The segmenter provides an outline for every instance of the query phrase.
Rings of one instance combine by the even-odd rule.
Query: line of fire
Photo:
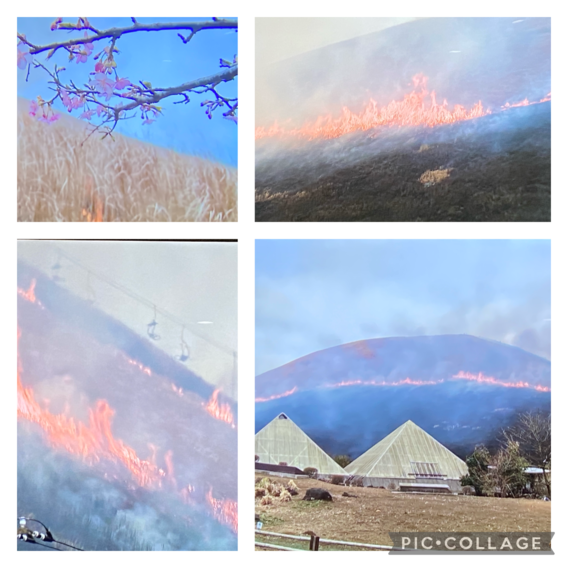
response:
[[[551,18],[447,18],[340,18],[333,24],[323,18],[279,24],[276,19],[258,22],[256,89],[256,171],[255,182],[256,220],[265,222],[313,221],[317,222],[428,221],[550,221],[551,107]],[[279,54],[275,61],[268,61],[271,53]]]
[[[256,240],[255,474],[254,499],[256,519],[255,550],[387,551],[404,555],[400,535],[411,536],[412,543],[428,536],[435,551],[463,550],[445,548],[443,534],[480,543],[486,537],[521,535],[550,544],[552,487],[551,403],[553,388],[551,359],[550,240],[343,239]]]

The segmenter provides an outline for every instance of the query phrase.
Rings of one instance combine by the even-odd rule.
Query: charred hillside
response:
[[[257,113],[256,169],[256,220],[261,221],[550,221],[550,109],[551,87],[550,18],[423,18],[288,59],[263,72],[263,111]]]
[[[551,173],[550,134],[551,123],[550,102],[536,105],[511,109],[499,115],[490,115],[472,120],[433,128],[402,128],[378,133],[376,138],[369,138],[368,133],[348,135],[336,140],[306,143],[298,147],[279,148],[270,141],[258,144],[256,175],[256,221],[550,221],[550,177]],[[443,172],[439,179],[427,179],[427,172]]]

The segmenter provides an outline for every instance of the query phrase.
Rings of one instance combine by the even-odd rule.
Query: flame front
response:
[[[144,373],[149,376],[152,376],[152,372],[150,368],[145,366],[141,363],[133,359],[127,358],[127,362],[132,365],[135,366]]]
[[[469,120],[491,114],[490,110],[484,107],[481,101],[467,109],[461,105],[456,105],[451,109],[446,99],[439,105],[436,100],[436,93],[427,89],[428,78],[421,74],[413,76],[413,91],[404,95],[402,101],[392,101],[385,106],[379,106],[375,100],[371,99],[363,110],[357,113],[343,106],[341,116],[322,115],[314,121],[308,121],[299,127],[280,126],[276,121],[270,128],[258,127],[255,131],[255,139],[260,139],[278,137],[297,138],[309,140],[335,138],[358,131],[366,131],[379,127],[424,126],[431,127]],[[540,103],[551,100],[551,93],[539,101],[531,102],[527,99],[518,103],[503,105],[500,110]]]
[[[39,307],[43,307],[42,303],[38,300],[35,294],[36,280],[32,279],[29,287],[27,291],[19,287],[17,288],[17,292],[19,296],[20,296],[29,302],[38,305]]]
[[[214,498],[211,487],[206,495],[207,501],[213,512],[214,517],[221,523],[231,526],[232,529],[236,534],[238,530],[238,511],[237,502],[228,499],[224,500]]]
[[[541,392],[551,392],[551,388],[543,385],[535,385],[525,381],[519,381],[515,382],[498,379],[490,376],[487,376],[480,372],[476,374],[463,371],[460,371],[449,379],[442,379],[423,380],[407,378],[399,381],[350,379],[334,383],[328,383],[315,387],[317,389],[334,389],[351,386],[372,386],[387,387],[408,385],[419,386],[425,386],[442,384],[454,380],[465,380],[475,382],[481,384],[489,384],[509,388],[524,388],[531,389]],[[272,396],[255,398],[255,402],[265,402],[285,397],[290,396],[299,391],[298,387],[293,387],[292,389]]]
[[[158,467],[153,460],[144,460],[138,457],[135,450],[113,436],[111,427],[114,411],[105,400],[99,400],[89,412],[88,425],[63,414],[54,414],[42,408],[35,398],[32,387],[23,387],[20,376],[22,368],[18,352],[17,390],[18,394],[17,417],[39,425],[45,433],[51,446],[64,449],[68,452],[80,456],[88,463],[93,464],[105,459],[120,462],[127,467],[140,487],[146,487],[160,484],[161,479],[166,473]],[[18,343],[21,332],[18,328]]]
[[[540,392],[549,392],[551,391],[550,387],[539,385],[532,385],[525,381],[509,382],[511,381],[503,381],[490,376],[487,376],[480,372],[477,375],[463,371],[459,371],[456,375],[452,375],[454,379],[463,379],[480,383],[491,384],[511,388],[531,388]]]
[[[213,393],[209,401],[205,407],[208,412],[212,416],[217,419],[225,422],[229,424],[234,428],[235,427],[234,420],[230,405],[226,403],[219,404],[218,397],[221,389],[216,389]]]
[[[179,489],[174,473],[173,451],[169,450],[164,455],[165,471],[156,464],[156,447],[150,445],[152,455],[146,460],[140,458],[134,449],[115,437],[112,431],[112,420],[115,413],[106,400],[98,400],[88,412],[88,422],[83,422],[68,415],[68,410],[61,414],[53,414],[36,400],[33,388],[24,386],[22,382],[22,366],[19,350],[21,332],[18,326],[17,334],[18,342],[17,365],[17,412],[18,420],[25,420],[40,426],[50,446],[80,457],[86,464],[95,465],[105,461],[119,463],[125,466],[138,486],[151,490],[164,489],[168,487],[176,493],[181,501],[193,505],[203,504],[203,498],[217,521],[228,526],[237,533],[237,502],[229,500],[214,499],[212,489],[199,491],[200,498],[196,496],[196,488],[191,484]],[[214,417],[230,424],[235,427],[232,413],[228,404],[218,404],[219,389],[216,389],[206,407],[207,411]],[[42,305],[35,295],[36,280],[32,280],[28,291],[18,287],[18,295],[43,309]],[[147,375],[152,377],[152,370],[137,361],[126,357],[127,362]],[[181,396],[184,392],[172,385],[173,390]],[[106,471],[103,476],[109,477]]]
[[[264,398],[260,397],[255,399],[255,402],[265,402],[285,397],[289,396],[295,393],[298,389],[297,387],[293,387],[293,388],[285,392],[267,397]]]
[[[105,400],[99,400],[89,412],[88,425],[63,414],[54,414],[41,407],[35,398],[33,388],[23,386],[21,380],[22,367],[19,351],[20,330],[18,327],[18,356],[17,371],[18,419],[26,420],[40,426],[52,447],[61,449],[78,456],[91,465],[107,460],[121,463],[128,469],[139,486],[149,489],[162,489],[164,479],[176,492],[178,488],[174,472],[173,456],[171,450],[167,451],[164,456],[166,471],[158,467],[155,460],[156,448],[151,445],[152,455],[147,461],[139,458],[134,449],[114,437],[112,430],[112,419],[114,411]],[[211,487],[205,495],[205,499],[212,512],[213,517],[219,522],[228,526],[236,533],[238,525],[237,505],[236,501],[213,498]],[[187,504],[195,504],[194,498],[195,487],[190,484],[181,489],[178,493],[180,499]],[[220,419],[233,423],[232,414],[227,414],[227,405],[217,406]],[[213,403],[217,404],[218,391],[215,392],[207,408]]]

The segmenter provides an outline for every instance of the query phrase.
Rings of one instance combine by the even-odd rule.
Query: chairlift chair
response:
[[[158,323],[156,320],[156,308],[154,305],[154,318],[147,326],[147,333],[150,338],[156,341],[160,339],[160,336],[156,334],[156,325],[157,327]]]
[[[183,362],[187,361],[189,358],[189,353],[190,353],[188,344],[187,343],[184,339],[184,327],[182,327],[181,338],[181,344],[180,342],[181,349],[181,353],[179,357],[179,361]]]

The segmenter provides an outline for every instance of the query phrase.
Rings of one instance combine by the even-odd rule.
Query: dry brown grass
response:
[[[551,503],[533,499],[504,499],[485,497],[428,494],[392,493],[385,489],[350,487],[349,493],[359,498],[343,497],[344,488],[311,479],[296,479],[300,495],[284,499],[255,499],[255,513],[259,514],[263,523],[263,530],[281,533],[299,535],[312,531],[322,538],[388,545],[393,545],[388,532],[440,531],[446,532],[549,532],[551,527]],[[303,501],[304,492],[311,487],[325,488],[333,495],[333,501]],[[282,542],[285,546],[290,546],[290,542]],[[280,481],[273,479],[271,483],[276,484]]]
[[[175,221],[180,222],[203,221],[237,221],[237,170],[200,158],[189,156],[117,135],[114,140],[93,136],[81,146],[86,137],[85,123],[63,116],[58,122],[48,125],[32,119],[27,112],[27,105],[18,103],[18,221]]]
[[[448,169],[432,170],[428,170],[420,176],[419,181],[426,186],[433,185],[449,177],[451,172],[453,168]]]

